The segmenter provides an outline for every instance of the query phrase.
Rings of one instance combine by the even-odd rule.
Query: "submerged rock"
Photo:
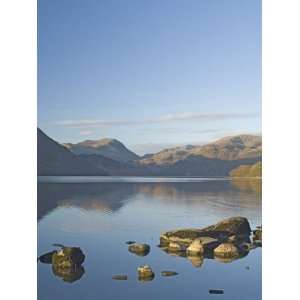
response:
[[[126,241],[126,244],[131,245],[131,244],[135,244],[137,242],[133,241]]]
[[[209,292],[211,294],[224,294],[224,290],[220,290],[210,289]]]
[[[135,243],[130,245],[129,244],[128,250],[132,253],[133,253],[139,256],[146,256],[150,251],[150,246],[147,244],[141,244]]]
[[[230,243],[223,243],[218,246],[218,247],[214,249],[214,254],[216,257],[223,258],[234,258],[239,256],[239,250],[234,244]]]
[[[162,276],[166,277],[178,275],[178,273],[174,271],[162,271],[161,274]]]
[[[116,275],[112,276],[112,279],[117,280],[127,280],[128,276],[127,278],[127,275]]]
[[[56,267],[61,269],[64,268],[72,268],[75,266],[79,266],[84,262],[85,256],[79,247],[63,247],[62,249],[54,252],[52,258],[52,265]]]
[[[144,265],[137,268],[138,275],[138,280],[143,281],[149,281],[154,279],[155,275],[150,266],[146,265]]]

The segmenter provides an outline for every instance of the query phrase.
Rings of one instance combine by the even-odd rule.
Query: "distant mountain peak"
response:
[[[65,143],[64,146],[74,153],[78,155],[100,155],[117,161],[124,162],[136,160],[140,158],[139,156],[130,150],[122,143],[119,140],[110,138],[105,138],[97,140],[86,140],[75,144],[69,143]]]

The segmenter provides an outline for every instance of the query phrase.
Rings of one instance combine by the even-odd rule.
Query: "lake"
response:
[[[38,263],[38,300],[57,299],[71,300],[94,299],[114,300],[157,299],[198,299],[255,300],[261,299],[261,248],[254,249],[246,256],[228,263],[212,259],[206,259],[199,265],[183,257],[169,255],[158,248],[160,233],[172,229],[192,227],[201,228],[215,223],[227,217],[238,216],[247,217],[252,229],[261,224],[261,180],[231,180],[224,178],[157,178],[95,177],[39,177],[38,185],[38,256],[55,249],[51,244],[58,243],[68,246],[79,246],[86,256],[82,267],[71,279],[52,271],[51,264]],[[148,255],[141,257],[129,252],[126,242],[130,240],[149,244],[152,248]],[[137,267],[144,264],[149,264],[155,273],[153,281],[141,282],[137,280]],[[162,277],[160,273],[164,270],[178,271],[178,276]],[[112,276],[118,274],[128,274],[128,281],[112,280]],[[209,289],[220,289],[225,292],[221,295],[209,295]]]

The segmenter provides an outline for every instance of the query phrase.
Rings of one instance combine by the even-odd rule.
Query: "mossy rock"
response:
[[[64,247],[60,250],[56,251],[55,252],[52,257],[52,264],[54,267],[62,269],[63,268],[71,268],[75,266],[79,266],[84,262],[85,256],[79,247]]]
[[[135,254],[139,256],[145,256],[149,254],[150,250],[150,246],[147,244],[141,244],[136,243],[129,245],[128,250],[128,251]]]

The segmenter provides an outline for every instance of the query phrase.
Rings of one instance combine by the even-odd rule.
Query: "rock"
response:
[[[161,234],[160,238],[160,242],[161,246],[167,246],[171,242],[180,243],[178,244],[189,246],[196,238],[205,237],[215,238],[221,242],[225,242],[229,236],[249,236],[251,232],[251,228],[247,219],[242,217],[234,217],[232,218],[226,219],[213,225],[206,227],[202,229],[182,229],[170,231]]]
[[[232,235],[228,237],[227,242],[234,243],[239,243],[237,244],[244,243],[249,243],[251,242],[250,237],[249,235]]]
[[[204,261],[204,257],[202,256],[187,256],[186,258],[191,262],[193,266],[197,268],[201,267]]]
[[[199,240],[200,240],[202,245],[204,249],[204,251],[212,250],[217,247],[220,243],[220,241],[218,239],[207,236],[202,236],[204,237],[200,237]]]
[[[131,245],[131,244],[135,244],[137,242],[133,241],[127,241],[126,244]]]
[[[71,267],[67,268],[63,267],[64,268],[59,267],[56,265],[52,265],[52,271],[54,275],[60,278],[65,282],[72,283],[78,280],[82,277],[85,272],[84,268],[81,266],[74,265]]]
[[[214,249],[214,254],[216,257],[223,258],[234,258],[239,256],[239,251],[237,247],[234,244],[230,243],[223,243],[218,246],[218,247]]]
[[[43,263],[47,264],[51,264],[52,262],[52,258],[53,254],[57,251],[53,251],[46,253],[40,256],[39,256],[38,260]]]
[[[212,231],[217,232],[224,232],[230,235],[247,235],[249,236],[251,232],[251,229],[248,221],[247,218],[241,217],[232,217],[219,222],[217,224],[209,226],[203,229],[202,228],[202,232],[208,232]]]
[[[75,266],[80,266],[83,262],[85,258],[85,256],[79,247],[65,247],[60,250],[54,252],[52,256],[52,265],[56,268],[61,268],[59,269],[68,268],[72,268]]]
[[[133,253],[139,256],[146,256],[150,251],[150,246],[147,244],[141,244],[136,243],[129,245],[128,250]]]
[[[178,275],[178,273],[173,271],[162,271],[161,274],[162,276],[166,277]]]
[[[137,268],[138,275],[138,279],[141,281],[148,281],[153,279],[155,275],[150,266],[146,265],[144,265]]]
[[[220,242],[218,239],[210,237],[199,237],[194,240],[187,249],[187,254],[191,256],[193,255],[197,255],[202,254],[206,252],[210,251],[217,247],[220,243]]]
[[[198,238],[196,239],[195,239],[187,249],[187,251],[186,249],[188,255],[190,256],[203,254],[204,252],[204,248],[200,239]]]
[[[168,251],[171,252],[181,252],[186,250],[186,248],[179,244],[172,242],[170,243],[169,243],[168,247]]]
[[[256,241],[262,241],[262,229],[256,229],[258,230],[254,230],[253,233],[253,240]]]
[[[209,292],[211,294],[224,294],[224,292],[225,291],[221,290],[210,289]]]
[[[115,275],[111,277],[113,278],[111,279],[118,280],[127,280],[127,275]]]
[[[245,251],[250,251],[258,247],[257,246],[255,243],[250,243],[244,242],[240,244],[239,245],[240,249],[244,250]]]

